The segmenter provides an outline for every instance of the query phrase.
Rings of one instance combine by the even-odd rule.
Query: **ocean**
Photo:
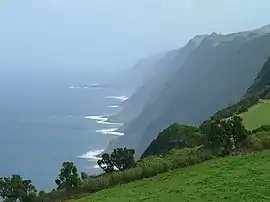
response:
[[[108,116],[118,113],[121,109],[118,105],[128,98],[130,91],[125,87],[118,87],[107,85],[103,85],[111,79],[116,73],[107,71],[83,69],[71,69],[66,70],[62,69],[57,71],[52,69],[48,70],[25,69],[21,70],[10,69],[5,71],[1,70],[0,81],[0,144],[0,177],[9,176],[13,174],[20,174],[23,178],[32,180],[34,185],[39,189],[50,190],[56,187],[54,180],[58,175],[63,161],[71,161],[75,163],[79,171],[94,174],[101,172],[96,163],[98,159],[95,156],[104,150],[111,140],[122,134],[114,131],[121,126],[121,123],[110,123],[106,122]]]

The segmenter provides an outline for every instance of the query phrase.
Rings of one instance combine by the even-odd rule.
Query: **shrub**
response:
[[[255,151],[257,151],[265,149],[270,149],[270,132],[262,131],[249,135],[246,140],[243,144],[242,147],[248,149]]]
[[[138,180],[143,178],[143,169],[139,167],[135,167],[137,168],[134,168],[124,171],[121,173],[122,177],[122,183],[128,183],[132,181]]]
[[[252,133],[256,133],[261,131],[265,131],[270,132],[270,125],[265,125],[261,126],[258,128],[252,131]]]
[[[112,180],[110,176],[109,175],[105,176],[106,175],[95,178],[90,178],[86,180],[85,180],[80,189],[82,191],[90,193],[96,192],[110,187],[112,186]]]
[[[150,156],[140,161],[137,166],[141,168],[142,170],[143,176],[147,178],[148,177],[154,176],[160,173],[162,173],[167,172],[170,168],[171,170],[171,164],[165,159],[161,157],[154,156]]]
[[[172,169],[181,168],[187,166],[187,162],[188,156],[190,152],[192,149],[185,148],[180,150],[173,149],[175,150],[171,150],[169,154],[165,156],[165,158],[170,164],[170,168]]]

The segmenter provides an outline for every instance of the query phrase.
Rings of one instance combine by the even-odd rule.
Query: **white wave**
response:
[[[119,106],[117,105],[111,105],[107,107],[111,108],[119,108]]]
[[[96,130],[96,132],[104,133],[113,132],[117,130],[119,128],[109,128],[111,129],[106,129]]]
[[[93,166],[92,168],[98,169],[101,168],[97,165]]]
[[[103,149],[99,149],[101,150],[96,150],[90,151],[78,157],[81,158],[92,160],[97,160],[102,159],[96,156],[100,154],[105,150]]]
[[[115,99],[123,101],[127,100],[129,98],[126,96],[107,96],[104,98],[109,99]]]
[[[118,125],[123,126],[123,123],[117,123],[111,122],[101,121],[96,122],[101,124],[108,125]]]
[[[68,88],[73,89],[81,89],[83,87],[77,86],[71,86]]]
[[[96,88],[101,86],[98,84],[89,84],[89,85],[75,86],[71,86],[68,88],[73,89],[81,89]]]
[[[111,135],[122,136],[125,134],[123,133],[117,132],[115,131],[119,129],[117,128],[110,128],[112,129],[108,129],[96,130],[96,132],[106,134],[107,135]]]
[[[117,123],[111,122],[107,122],[108,118],[107,117],[99,116],[86,116],[85,118],[93,120],[94,120],[98,121],[96,122],[100,124],[111,125],[121,125],[122,127],[123,123]]]
[[[99,116],[86,116],[85,118],[99,121],[106,121],[109,119],[107,117]]]
[[[118,136],[124,136],[124,133],[118,132],[112,131],[114,132],[110,132],[107,134]]]
[[[92,83],[94,84],[89,84],[90,87],[98,87],[99,85],[100,84]]]

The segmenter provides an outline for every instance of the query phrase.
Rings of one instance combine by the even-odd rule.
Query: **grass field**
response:
[[[265,101],[261,101],[261,103],[255,105],[249,109],[249,111],[242,114],[241,115],[242,119],[243,117],[243,122],[246,128],[250,130],[256,129],[257,128],[263,125],[270,125],[270,101],[268,100],[263,100]]]
[[[238,156],[216,159],[192,166],[179,170],[143,180],[101,191],[90,196],[76,201],[77,202],[162,202],[182,202],[223,201],[270,201],[270,150],[255,154],[250,154],[246,156]]]

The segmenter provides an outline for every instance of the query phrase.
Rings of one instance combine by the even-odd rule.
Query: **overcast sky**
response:
[[[55,67],[120,68],[129,67],[140,58],[155,53],[161,52],[182,46],[194,35],[214,32],[223,33],[233,32],[256,28],[270,23],[270,16],[269,12],[270,0],[141,0],[0,0],[0,67],[25,67],[29,66],[40,67]]]

